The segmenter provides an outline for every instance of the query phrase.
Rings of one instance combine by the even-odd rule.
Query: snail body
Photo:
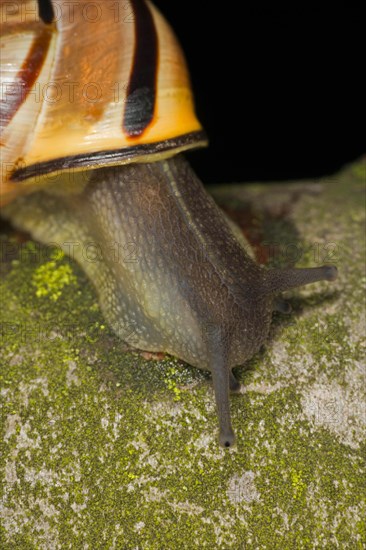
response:
[[[197,367],[211,371],[219,420],[219,441],[222,446],[232,446],[235,438],[230,419],[229,392],[240,388],[231,370],[253,356],[267,338],[273,309],[285,309],[278,295],[284,290],[319,280],[336,278],[336,268],[329,266],[307,269],[267,270],[257,265],[246,252],[223,214],[209,196],[181,152],[206,144],[206,137],[193,111],[193,102],[183,56],[169,27],[151,3],[136,0],[130,3],[134,13],[134,24],[125,30],[106,13],[98,31],[107,61],[105,80],[113,81],[113,74],[124,74],[128,82],[124,102],[113,105],[109,96],[92,109],[81,99],[70,106],[43,104],[34,114],[30,96],[8,103],[2,125],[7,160],[14,165],[3,174],[1,192],[4,216],[43,242],[58,242],[68,253],[70,242],[79,242],[72,255],[81,264],[97,290],[101,307],[107,321],[122,339],[140,349],[170,353]],[[38,57],[45,58],[37,73],[60,74],[70,83],[70,70],[77,71],[89,61],[89,45],[83,43],[82,32],[86,24],[79,12],[75,25],[43,20],[40,13],[35,28],[25,29],[13,18],[4,39],[23,46],[19,35],[35,34],[31,40],[40,43]],[[80,36],[80,51],[75,62],[67,56],[67,32]],[[103,255],[92,263],[81,253],[89,243],[95,243]],[[114,59],[111,39],[121,36],[125,50]],[[34,138],[24,139],[22,132],[35,123]],[[22,67],[17,73],[20,80],[28,78]],[[129,255],[121,254],[120,244]],[[47,34],[47,40],[38,38]]]

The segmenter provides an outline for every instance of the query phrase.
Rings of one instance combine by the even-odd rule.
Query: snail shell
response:
[[[81,1],[70,6],[61,0],[52,2],[53,19],[42,21],[38,1],[1,2],[2,34],[1,117],[2,172],[1,177],[1,195],[3,204],[18,195],[52,183],[66,170],[78,171],[89,168],[159,160],[190,149],[206,145],[207,139],[195,114],[188,72],[182,51],[171,29],[156,8],[149,2],[138,0],[118,2],[106,1],[92,4],[100,8],[91,12],[89,1]]]

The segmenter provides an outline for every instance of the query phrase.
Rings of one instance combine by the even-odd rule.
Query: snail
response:
[[[273,310],[286,311],[287,306],[280,296],[282,291],[317,281],[335,279],[338,270],[333,266],[298,269],[267,269],[257,264],[246,251],[231,224],[209,195],[182,154],[191,149],[207,145],[207,138],[195,114],[192,94],[184,56],[171,28],[151,2],[142,0],[92,2],[80,1],[70,6],[60,0],[41,2],[25,1],[1,2],[3,28],[2,37],[1,199],[3,216],[41,242],[58,244],[68,253],[72,244],[73,257],[80,263],[96,288],[104,316],[117,335],[138,349],[171,354],[193,366],[211,371],[219,424],[219,443],[226,448],[234,445],[235,437],[230,418],[229,394],[240,390],[240,385],[232,372],[233,367],[243,364],[256,353],[267,338]],[[83,253],[90,243],[97,245],[103,256],[92,263]],[[125,329],[134,326],[132,337]]]

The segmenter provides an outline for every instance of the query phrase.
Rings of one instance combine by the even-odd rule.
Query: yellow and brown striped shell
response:
[[[24,0],[9,2],[1,0],[1,175],[0,194],[3,205],[18,195],[46,185],[59,172],[135,162],[153,161],[173,155],[180,151],[206,145],[206,137],[195,115],[189,78],[182,52],[171,29],[159,12],[150,2],[143,0],[116,0],[65,2],[61,0],[44,1]]]

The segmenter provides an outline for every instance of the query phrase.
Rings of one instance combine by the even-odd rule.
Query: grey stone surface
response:
[[[94,291],[77,265],[55,250],[47,249],[30,240],[23,242],[18,234],[2,234],[1,289],[1,402],[2,548],[7,549],[171,549],[213,548],[258,549],[366,548],[365,504],[365,163],[360,161],[329,177],[313,182],[217,186],[210,191],[253,243],[257,258],[267,264],[309,266],[335,262],[340,272],[336,283],[319,283],[287,294],[294,310],[290,316],[275,314],[270,338],[262,351],[236,373],[243,385],[242,393],[231,398],[231,411],[238,442],[232,450],[217,447],[217,422],[210,376],[169,357],[149,361],[148,356],[129,349],[109,330],[99,310]]]

